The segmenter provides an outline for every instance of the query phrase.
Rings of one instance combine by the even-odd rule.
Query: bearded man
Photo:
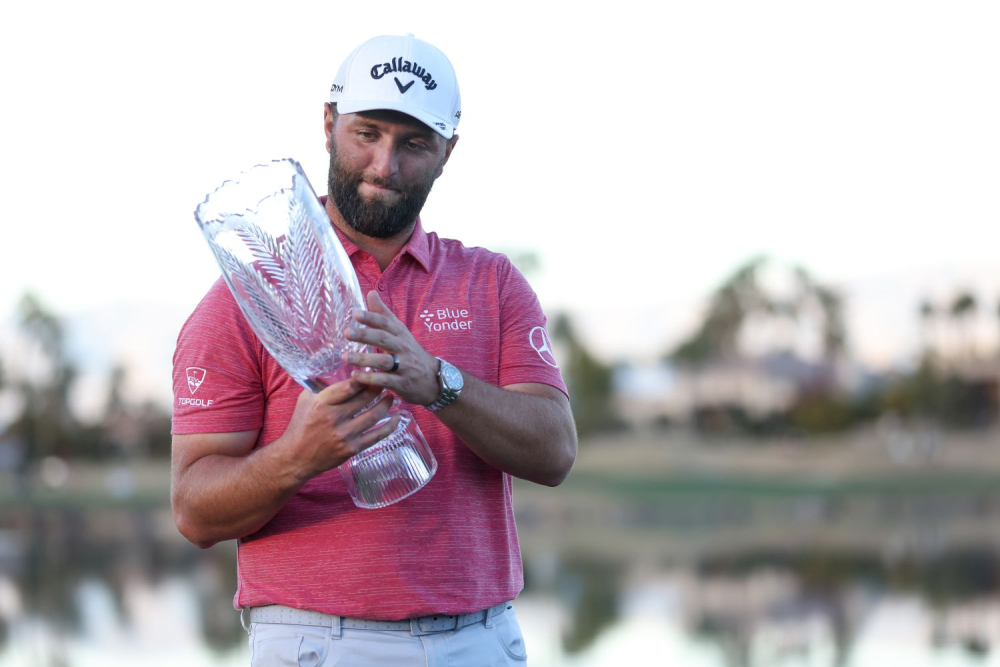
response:
[[[546,319],[531,288],[506,257],[425,231],[418,214],[457,144],[455,129],[461,117],[459,88],[451,63],[437,48],[410,36],[373,38],[354,50],[339,69],[323,114],[327,149],[330,154],[329,193],[323,204],[367,295],[367,312],[356,312],[346,337],[385,352],[345,353],[344,361],[355,367],[350,378],[315,394],[301,389],[262,347],[220,278],[181,330],[174,358],[174,387],[178,399],[188,391],[185,368],[204,368],[200,404],[174,402],[172,496],[175,521],[183,536],[203,548],[231,538],[238,541],[238,588],[233,602],[249,625],[252,665],[423,665],[445,667],[523,664],[527,655],[512,603],[524,584],[511,498],[513,476],[554,487],[565,480],[576,456],[577,440],[565,386],[547,345]],[[394,431],[395,419],[379,425],[394,400],[413,413],[439,464],[435,477],[417,493],[380,510],[357,509],[335,467]]]

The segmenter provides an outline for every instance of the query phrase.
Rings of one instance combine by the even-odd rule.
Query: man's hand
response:
[[[348,380],[328,386],[316,395],[306,389],[300,394],[290,422],[279,442],[289,448],[289,457],[302,465],[301,476],[303,481],[338,466],[352,456],[392,433],[399,421],[395,418],[377,428],[372,428],[377,422],[386,416],[393,402],[391,395],[353,380]],[[370,409],[360,412],[374,401]]]
[[[349,340],[370,345],[384,351],[384,353],[344,353],[345,362],[362,368],[352,373],[352,379],[364,384],[391,390],[404,400],[415,405],[428,405],[437,399],[441,391],[437,377],[439,366],[438,360],[421,347],[407,328],[388,308],[374,290],[367,294],[368,311],[354,311],[354,319],[364,327],[355,325],[348,328],[346,336]],[[398,356],[399,368],[393,372],[364,371],[364,367],[389,371],[394,365],[393,354]]]

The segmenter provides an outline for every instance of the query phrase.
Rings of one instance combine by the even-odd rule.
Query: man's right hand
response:
[[[308,480],[339,465],[355,454],[389,435],[396,427],[398,416],[375,428],[371,428],[386,415],[393,401],[393,396],[350,379],[330,386],[316,395],[305,389],[300,395],[288,426],[282,436],[266,446],[255,448],[260,431],[175,435],[173,439],[171,497],[175,521],[181,533],[192,542],[204,548],[224,540],[242,537],[256,532],[274,516]],[[370,409],[358,413],[378,398]]]
[[[391,434],[399,419],[395,416],[385,424],[373,429],[376,423],[386,416],[393,403],[391,394],[349,379],[326,387],[316,395],[306,389],[299,395],[294,412],[285,433],[273,444],[288,448],[292,460],[299,464],[303,483],[317,475],[340,465],[349,458]],[[377,401],[367,411],[359,412],[374,401]]]

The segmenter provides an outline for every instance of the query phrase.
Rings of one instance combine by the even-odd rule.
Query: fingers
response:
[[[347,339],[354,342],[360,343],[389,352],[399,352],[401,347],[405,347],[408,333],[400,322],[391,322],[382,316],[367,314],[355,316],[359,323],[348,327],[345,333]]]
[[[371,321],[367,321],[368,326],[364,327],[354,326],[347,327],[346,336],[349,340],[373,346],[384,350],[397,351],[399,339],[396,335],[384,328],[380,328],[376,325],[371,323]]]
[[[394,398],[392,395],[376,387],[368,387],[366,391],[360,393],[342,405],[341,413],[350,417],[354,417],[364,412],[371,411],[376,407],[384,404],[386,410],[392,405]]]
[[[349,424],[350,431],[356,435],[361,433],[370,428],[386,416],[394,403],[394,399],[388,394],[383,394],[376,403],[366,410],[355,415]]]
[[[404,401],[425,405],[433,401],[439,393],[437,377],[437,360],[420,346],[406,326],[389,310],[376,291],[369,291],[367,295],[368,311],[355,310],[353,316],[356,323],[347,328],[346,336],[350,340],[377,348],[382,353],[368,352],[346,352],[343,357],[345,362],[357,367],[351,374],[352,379],[366,385],[391,390]],[[398,368],[392,355],[399,355]]]
[[[389,311],[381,299],[376,290],[370,290],[367,295],[367,304],[370,311],[381,313]]]
[[[359,451],[366,449],[392,434],[397,427],[400,419],[399,415],[395,415],[384,424],[365,432],[358,437],[356,441]]]
[[[399,366],[394,372],[388,372],[395,363],[391,354],[376,354],[352,356],[348,355],[345,359],[358,367],[350,373],[352,379],[365,385],[391,391],[406,402],[422,405],[426,405],[432,402],[440,392],[437,376],[437,359],[418,347],[416,352],[402,351],[399,355]]]
[[[316,395],[318,401],[328,405],[335,405],[343,403],[359,393],[366,389],[366,385],[351,378],[332,384],[326,387]]]
[[[392,354],[388,353],[345,353],[342,358],[347,363],[355,366],[373,368],[388,372],[392,372],[395,361]]]
[[[353,417],[366,408],[381,403],[391,406],[392,400],[381,388],[367,385],[352,378],[329,386],[316,395],[314,400],[319,404],[331,408],[335,408],[340,417],[334,417],[335,420],[340,421],[346,417]],[[311,393],[307,391],[302,392],[306,396],[305,400],[309,400]],[[303,396],[299,395],[302,401]]]
[[[354,320],[365,325],[381,329],[387,329],[392,327],[393,323],[388,316],[370,311],[355,310],[353,314]]]
[[[394,334],[400,333],[403,328],[398,319],[379,297],[377,292],[373,290],[368,293],[368,310],[354,309],[353,318],[357,321],[368,326],[388,331]]]
[[[374,372],[363,370],[356,370],[352,372],[352,379],[374,388],[394,390],[401,388],[402,377],[396,373],[380,372]]]
[[[377,387],[361,385],[364,389],[355,393],[346,400],[335,404],[318,404],[324,417],[320,417],[321,429],[346,444],[352,449],[358,450],[355,445],[350,444],[365,432],[387,416],[396,399],[392,394]],[[331,393],[331,397],[337,397],[336,393]]]
[[[345,438],[353,452],[356,453],[371,446],[392,433],[399,421],[398,415],[394,416],[384,424],[378,425],[388,414],[395,401],[384,392],[379,398],[378,402],[365,411],[358,414],[344,426]]]

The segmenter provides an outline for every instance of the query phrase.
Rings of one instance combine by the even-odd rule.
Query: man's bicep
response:
[[[233,457],[240,457],[248,455],[253,449],[259,436],[259,429],[235,432],[174,435],[172,441],[172,460],[175,476],[181,473],[204,456],[217,455]]]
[[[563,461],[559,465],[559,471],[554,484],[559,484],[569,472],[576,457],[577,449],[577,438],[575,420],[573,415],[569,398],[559,389],[543,383],[519,383],[506,386],[502,389],[532,395],[546,400],[536,402],[536,406],[541,408],[539,414],[544,415],[543,419],[534,424],[544,427],[547,435],[546,442],[550,452],[556,455],[557,459]]]
[[[542,383],[515,383],[501,387],[505,390],[513,391],[542,397],[552,399],[567,409],[569,409],[570,403],[566,394],[562,391],[550,385]]]
[[[572,431],[575,435],[575,423],[569,398],[564,392],[557,388],[543,383],[515,383],[501,387],[502,389],[540,397],[552,401],[549,413],[554,416],[566,426],[567,432]]]

